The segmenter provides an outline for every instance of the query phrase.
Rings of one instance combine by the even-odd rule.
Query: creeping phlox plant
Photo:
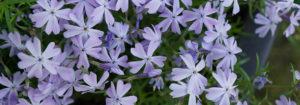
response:
[[[299,5],[293,0],[0,0],[0,18],[2,31],[0,35],[0,54],[1,71],[0,82],[1,86],[0,95],[0,105],[65,105],[75,103],[82,98],[87,98],[99,100],[97,104],[116,105],[131,105],[135,104],[146,105],[177,104],[198,105],[206,105],[210,104],[225,105],[235,104],[239,105],[276,103],[278,105],[296,105],[295,98],[299,100],[299,94],[294,94],[299,87],[300,73],[293,69],[293,82],[291,91],[276,97],[276,101],[270,102],[267,95],[264,99],[255,98],[255,89],[262,89],[266,83],[270,84],[273,82],[267,78],[269,68],[258,69],[254,76],[248,76],[241,66],[246,61],[241,58],[243,51],[236,40],[238,34],[244,33],[236,30],[243,24],[237,22],[243,8],[249,9],[249,16],[259,26],[254,33],[260,37],[264,37],[270,32],[274,36],[279,24],[289,24],[283,33],[287,37],[293,35],[299,23],[300,17]],[[96,104],[87,102],[87,104]]]

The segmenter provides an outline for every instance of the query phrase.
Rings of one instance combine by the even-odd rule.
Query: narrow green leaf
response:
[[[89,74],[89,72],[85,69],[83,67],[79,68],[86,74]]]
[[[13,4],[27,3],[34,2],[37,0],[7,0],[0,2],[0,6],[15,5]]]
[[[10,22],[10,12],[8,8],[5,8],[5,18],[9,31],[12,32],[13,30],[12,26]]]

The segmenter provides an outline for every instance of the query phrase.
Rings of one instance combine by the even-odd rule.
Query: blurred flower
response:
[[[57,74],[56,68],[59,64],[60,63],[51,60],[49,59],[60,54],[61,52],[60,48],[55,48],[55,44],[54,42],[50,42],[47,47],[43,53],[41,51],[41,43],[39,39],[35,37],[32,43],[31,39],[27,41],[25,45],[27,49],[28,49],[32,56],[26,54],[22,52],[17,54],[19,55],[18,56],[21,60],[18,64],[18,66],[19,68],[28,70],[28,76],[29,78],[34,77],[41,78],[43,74],[42,68],[43,69],[45,69],[52,74]]]
[[[215,30],[211,29],[210,30],[207,26],[208,30],[208,31],[205,32],[205,36],[203,37],[204,41],[209,43],[210,42],[214,42],[212,41],[216,40],[216,42],[222,43],[228,36],[227,32],[231,29],[230,23],[229,25],[228,22],[225,21],[225,16],[223,19],[223,16],[219,16],[219,17],[215,26]]]
[[[255,30],[255,33],[258,34],[260,35],[258,36],[262,38],[266,36],[270,29],[271,31],[271,35],[274,36],[277,26],[282,20],[278,14],[278,12],[275,7],[273,7],[267,6],[265,10],[265,16],[261,15],[263,14],[258,13],[255,18],[255,20],[254,20],[256,24],[264,25],[260,27]]]
[[[280,98],[280,100],[276,100],[275,103],[276,101],[276,105],[297,105],[295,102],[289,99],[287,99],[287,97],[283,95],[281,95]]]
[[[58,34],[60,31],[60,27],[58,23],[58,19],[60,18],[68,20],[69,18],[69,16],[68,15],[71,10],[69,9],[61,9],[65,3],[62,1],[58,2],[57,0],[38,0],[37,2],[39,6],[40,6],[46,11],[43,11],[35,13],[30,17],[33,22],[35,22],[35,27],[41,28],[42,27],[47,23],[47,25],[45,31],[48,35],[52,32],[55,34]]]
[[[257,86],[257,89],[260,90],[263,88],[266,83],[272,83],[272,81],[271,81],[265,77],[263,76],[258,76],[254,79],[253,84],[253,86]]]
[[[234,90],[236,86],[233,86],[234,82],[236,81],[237,75],[232,72],[229,70],[224,70],[226,71],[221,70],[217,70],[217,74],[215,73],[213,73],[213,77],[216,79],[220,86],[221,87],[212,87],[206,90],[208,93],[206,94],[206,98],[212,101],[221,105],[230,105],[230,97],[235,95],[235,90]]]
[[[153,89],[153,91],[155,91],[157,87],[158,90],[160,90],[164,88],[164,82],[162,77],[161,76],[157,76],[153,78],[151,78],[151,81],[150,79],[149,84],[154,84]]]
[[[295,13],[296,12],[292,12],[289,19],[290,19],[290,24],[284,32],[285,36],[288,37],[294,33],[295,31],[294,25],[295,26],[299,26],[298,20],[300,20],[300,12],[297,12],[296,16]]]
[[[295,76],[296,80],[300,80],[300,72],[297,70],[295,70]]]
[[[163,56],[153,56],[154,51],[157,49],[160,43],[158,42],[150,42],[149,46],[148,47],[147,54],[145,51],[142,45],[142,44],[139,43],[135,44],[135,48],[131,48],[131,53],[135,56],[142,59],[141,61],[133,61],[128,63],[130,67],[131,67],[130,72],[135,74],[136,73],[146,64],[145,68],[144,69],[144,73],[147,73],[154,68],[152,63],[153,63],[160,67],[163,67],[164,65],[163,60],[164,62],[167,58]]]
[[[189,98],[188,105],[196,105],[196,96],[200,94],[198,93],[188,93],[188,85],[186,83],[182,82],[179,81],[179,84],[175,83],[172,83],[169,88],[173,91],[169,94],[174,98],[183,97],[188,94],[189,94]]]
[[[107,89],[107,95],[111,98],[106,98],[106,105],[135,105],[133,104],[137,101],[137,97],[135,96],[125,96],[124,98],[124,95],[128,92],[131,87],[131,84],[130,83],[124,84],[125,83],[121,80],[118,80],[116,89],[115,86],[112,81],[111,83],[111,87]]]

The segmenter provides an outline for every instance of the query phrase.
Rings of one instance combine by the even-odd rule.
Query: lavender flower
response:
[[[149,84],[154,84],[153,89],[154,92],[156,89],[160,90],[164,88],[164,84],[163,79],[161,76],[157,76],[153,78],[151,78],[151,81],[150,79]]]
[[[285,36],[288,37],[294,33],[295,31],[294,25],[295,26],[299,26],[298,20],[300,20],[300,12],[297,12],[296,16],[294,11],[293,13],[292,11],[292,13],[290,17],[290,24],[284,32]]]
[[[125,55],[119,58],[120,52],[121,54],[121,49],[119,48],[115,49],[117,50],[112,49],[109,51],[109,55],[106,48],[103,48],[102,50],[101,57],[99,58],[100,60],[105,62],[103,65],[102,63],[100,67],[103,67],[111,72],[115,73],[119,75],[124,75],[124,72],[120,69],[119,65],[125,68],[128,68],[127,59],[128,59],[127,55]]]
[[[213,59],[217,60],[221,58],[224,58],[218,63],[217,68],[221,68],[222,67],[224,69],[231,68],[233,71],[234,67],[235,63],[236,65],[237,60],[236,56],[234,55],[239,53],[243,51],[237,46],[237,42],[235,41],[234,37],[232,37],[226,40],[224,40],[224,42],[225,46],[221,45],[223,44],[217,43],[215,44],[211,52],[213,55]]]
[[[176,33],[181,34],[180,27],[179,28],[179,23],[185,27],[187,23],[183,22],[183,16],[178,16],[183,10],[183,8],[180,8],[179,1],[177,0],[175,0],[173,5],[173,9],[172,13],[169,9],[165,8],[163,13],[158,16],[161,17],[165,17],[166,19],[161,22],[157,25],[158,28],[162,28],[162,32],[164,32],[168,29],[170,25],[172,25],[171,28],[172,32]],[[156,0],[152,0],[154,1]],[[155,5],[157,5],[156,3]]]
[[[193,11],[186,11],[188,10],[183,11],[183,15],[184,19],[186,22],[190,21],[194,21],[192,25],[189,27],[189,31],[190,31],[194,30],[196,34],[200,34],[202,30],[203,24],[207,27],[208,30],[212,30],[213,29],[213,25],[217,24],[217,20],[207,16],[214,13],[218,10],[211,8],[211,3],[209,2],[207,3],[206,4],[204,8],[200,5],[198,9],[193,8]]]
[[[201,93],[188,93],[188,86],[187,84],[183,82],[179,82],[179,84],[173,83],[172,83],[169,88],[173,91],[169,94],[174,98],[183,97],[188,94],[189,94],[189,98],[188,105],[197,105],[196,102],[196,96],[200,94]]]
[[[61,86],[57,91],[57,95],[61,96],[65,96],[63,97],[66,98],[72,96],[73,92],[73,88],[77,91],[82,91],[86,88],[80,86],[81,82],[82,81],[78,81],[81,80],[83,76],[81,70],[78,70],[74,71],[74,70],[70,68],[66,68],[64,69],[60,69],[58,72],[59,76],[64,80],[67,82]]]
[[[203,90],[207,84],[207,80],[204,76],[199,73],[205,66],[205,64],[204,60],[201,60],[195,67],[195,64],[193,58],[190,54],[186,54],[184,55],[180,55],[181,58],[185,63],[187,67],[188,68],[173,68],[172,71],[171,75],[173,76],[172,79],[172,80],[176,81],[180,81],[186,78],[189,78],[188,82],[187,91],[189,94],[196,93],[202,93]]]
[[[58,2],[57,0],[50,0],[50,5],[48,1],[49,0],[38,0],[37,2],[45,11],[34,13],[31,17],[31,19],[34,23],[35,21],[35,27],[41,28],[42,27],[47,23],[47,25],[45,31],[48,35],[52,32],[55,34],[58,34],[60,31],[60,27],[58,23],[58,19],[64,19],[68,20],[69,19],[68,15],[70,11],[70,9],[60,9],[63,7],[64,3],[63,1]]]
[[[65,27],[67,31],[63,33],[66,38],[74,37],[75,36],[79,36],[83,38],[83,39],[87,39],[89,37],[102,37],[104,33],[101,31],[94,29],[91,28],[93,27],[98,23],[91,21],[93,20],[89,19],[86,24],[84,21],[84,20],[83,16],[80,16],[79,20],[75,15],[71,14],[69,16],[71,20],[77,24],[78,26],[71,25],[69,24],[65,24],[64,27]]]
[[[22,87],[21,83],[25,80],[26,77],[24,73],[23,73],[18,72],[14,73],[13,77],[13,81],[11,81],[6,77],[2,74],[2,76],[0,78],[0,84],[6,87],[6,88],[1,89],[0,92],[0,99],[4,99],[2,98],[7,97],[8,103],[8,105],[13,105],[17,104],[18,96],[18,92],[21,88]]]
[[[155,63],[157,66],[162,67],[164,66],[163,60],[164,62],[167,58],[163,56],[153,56],[154,51],[157,49],[160,43],[156,42],[150,42],[149,46],[148,47],[147,54],[145,51],[142,45],[142,44],[139,43],[135,44],[135,48],[131,48],[131,53],[135,56],[142,59],[141,61],[133,61],[128,63],[131,68],[130,71],[132,73],[136,73],[142,68],[145,63],[146,65],[144,69],[144,73],[148,73],[151,69],[155,69],[154,68],[152,63]]]
[[[255,30],[255,33],[259,35],[259,37],[265,37],[267,33],[268,33],[270,29],[271,31],[271,35],[274,36],[277,26],[278,23],[282,21],[275,7],[267,7],[265,11],[265,16],[261,15],[263,14],[258,13],[255,18],[255,23],[257,24],[264,25],[260,27]]]
[[[226,19],[222,17],[224,16],[220,16],[218,20],[216,25],[215,26],[215,31],[213,30],[209,30],[205,32],[204,41],[207,42],[211,42],[215,40],[220,43],[222,43],[222,41],[226,40],[226,39],[228,36],[227,31],[229,31],[231,27],[230,24],[227,24],[229,23],[224,20]]]
[[[284,10],[284,13],[290,11],[291,8],[298,8],[299,10],[300,6],[300,5],[296,3],[294,3],[294,0],[282,0],[278,2],[277,3],[276,5],[279,9]]]
[[[25,100],[27,99],[21,98],[17,101],[20,102],[16,105],[54,105],[56,104],[54,100],[50,97],[47,98],[43,100],[43,98],[46,96],[42,95],[42,94],[39,90],[35,89],[31,89],[28,91],[28,95],[29,101]]]
[[[295,102],[290,99],[287,99],[287,97],[283,95],[281,95],[280,98],[280,100],[276,100],[276,105],[297,105]]]
[[[137,97],[135,96],[128,96],[124,97],[124,95],[128,92],[131,87],[131,84],[130,83],[124,84],[122,80],[118,80],[116,89],[115,86],[112,81],[111,83],[111,87],[107,89],[107,95],[111,98],[106,98],[106,105],[135,105],[133,104],[137,101]]]
[[[237,77],[236,74],[232,73],[230,70],[226,70],[225,72],[221,70],[217,70],[217,74],[215,73],[213,73],[213,77],[216,79],[220,86],[221,87],[212,87],[206,90],[208,93],[206,94],[206,98],[213,101],[214,102],[219,104],[220,105],[230,105],[230,97],[235,95],[235,90],[234,90],[236,86],[233,86],[234,83]]]
[[[112,43],[111,47],[113,48],[117,47],[118,48],[120,47],[121,48],[121,52],[124,52],[125,50],[125,42],[131,45],[133,43],[130,41],[130,37],[128,37],[129,26],[128,24],[124,24],[120,22],[116,22],[113,26],[108,26],[109,31],[116,35],[118,37],[112,39],[115,39],[110,43]]]
[[[143,36],[146,40],[153,41],[161,42],[161,35],[162,37],[160,29],[158,27],[154,27],[153,25],[154,32],[150,27],[145,27],[144,29],[145,33],[143,33]]]
[[[188,8],[190,6],[192,6],[192,0],[181,0],[182,3]]]
[[[91,74],[84,74],[83,79],[86,84],[88,84],[88,86],[85,85],[81,85],[80,91],[89,92],[93,92],[97,89],[103,90],[105,88],[105,84],[108,82],[106,81],[109,76],[109,74],[106,70],[106,72],[104,72],[100,80],[97,83],[97,75],[95,73],[91,72],[89,73]]]
[[[129,0],[118,0],[116,4],[116,10],[122,9],[121,10],[123,11],[121,12],[126,12],[128,9],[129,4]],[[137,6],[141,6],[141,4],[143,4],[147,1],[145,0],[131,0],[133,4]]]
[[[263,88],[266,83],[272,83],[272,81],[271,81],[265,77],[263,76],[258,76],[254,79],[253,84],[255,86],[257,86],[257,89],[260,90]]]
[[[74,8],[73,7],[72,11],[77,17],[80,16],[84,16],[84,12],[88,15],[86,16],[91,16],[92,13],[94,9],[95,3],[96,3],[95,0],[67,0],[67,4],[76,4]]]
[[[169,1],[170,0],[152,0],[148,2],[145,6],[146,9],[148,9],[148,13],[151,14],[155,14],[158,10],[162,10],[163,12],[164,9],[168,9],[164,6],[169,5],[171,5]]]
[[[296,70],[295,72],[295,76],[296,80],[300,80],[300,72]]]
[[[111,14],[110,10],[114,10],[115,8],[114,4],[115,0],[96,0],[96,1],[99,6],[95,8],[91,15],[93,17],[93,21],[97,22],[101,22],[103,19],[104,14],[105,16],[105,20],[107,25],[111,25],[114,24],[115,21],[113,15],[112,17],[112,12]]]
[[[238,0],[224,0],[222,4],[223,6],[228,7],[232,5],[233,2],[233,13],[234,15],[238,13],[240,10],[239,3],[238,5]]]
[[[102,41],[97,38],[99,37],[91,37],[87,40],[85,42],[80,38],[76,37],[78,38],[72,38],[72,41],[74,45],[72,46],[74,50],[75,56],[78,56],[79,54],[79,59],[77,64],[77,68],[80,68],[82,65],[85,69],[89,68],[89,64],[90,66],[87,55],[89,55],[95,58],[99,58],[100,57],[99,54],[100,50],[101,52],[101,48],[97,47],[100,46],[102,43]]]
[[[41,43],[39,39],[35,37],[32,43],[31,39],[27,41],[25,45],[27,49],[28,49],[32,56],[26,54],[22,52],[17,54],[19,55],[18,56],[21,60],[18,64],[18,66],[19,68],[28,70],[28,77],[34,77],[41,78],[43,74],[42,68],[43,69],[45,69],[52,74],[57,74],[56,67],[60,64],[56,62],[49,59],[51,58],[58,55],[61,51],[60,48],[55,48],[55,44],[54,42],[50,42],[47,47],[43,53],[41,53]]]
[[[9,47],[10,47],[10,51],[9,55],[10,57],[20,52],[21,51],[25,50],[25,47],[23,43],[22,45],[22,41],[29,39],[27,38],[29,37],[25,35],[23,36],[18,33],[20,32],[15,32],[7,34],[8,33],[4,30],[2,30],[2,35],[0,35],[0,39],[4,40],[6,43],[0,46],[1,50],[2,49]]]

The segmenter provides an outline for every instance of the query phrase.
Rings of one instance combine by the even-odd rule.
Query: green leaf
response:
[[[86,74],[89,74],[89,72],[85,69],[83,67],[79,68]]]
[[[5,8],[4,12],[5,10],[5,18],[9,31],[12,32],[13,30],[12,24],[10,22],[10,12],[8,8]]]
[[[260,70],[259,69],[259,63],[260,65],[259,59],[259,55],[257,53],[256,55],[257,62],[256,71]]]
[[[24,3],[36,2],[36,0],[7,0],[0,2],[0,6],[4,6],[17,4]]]

